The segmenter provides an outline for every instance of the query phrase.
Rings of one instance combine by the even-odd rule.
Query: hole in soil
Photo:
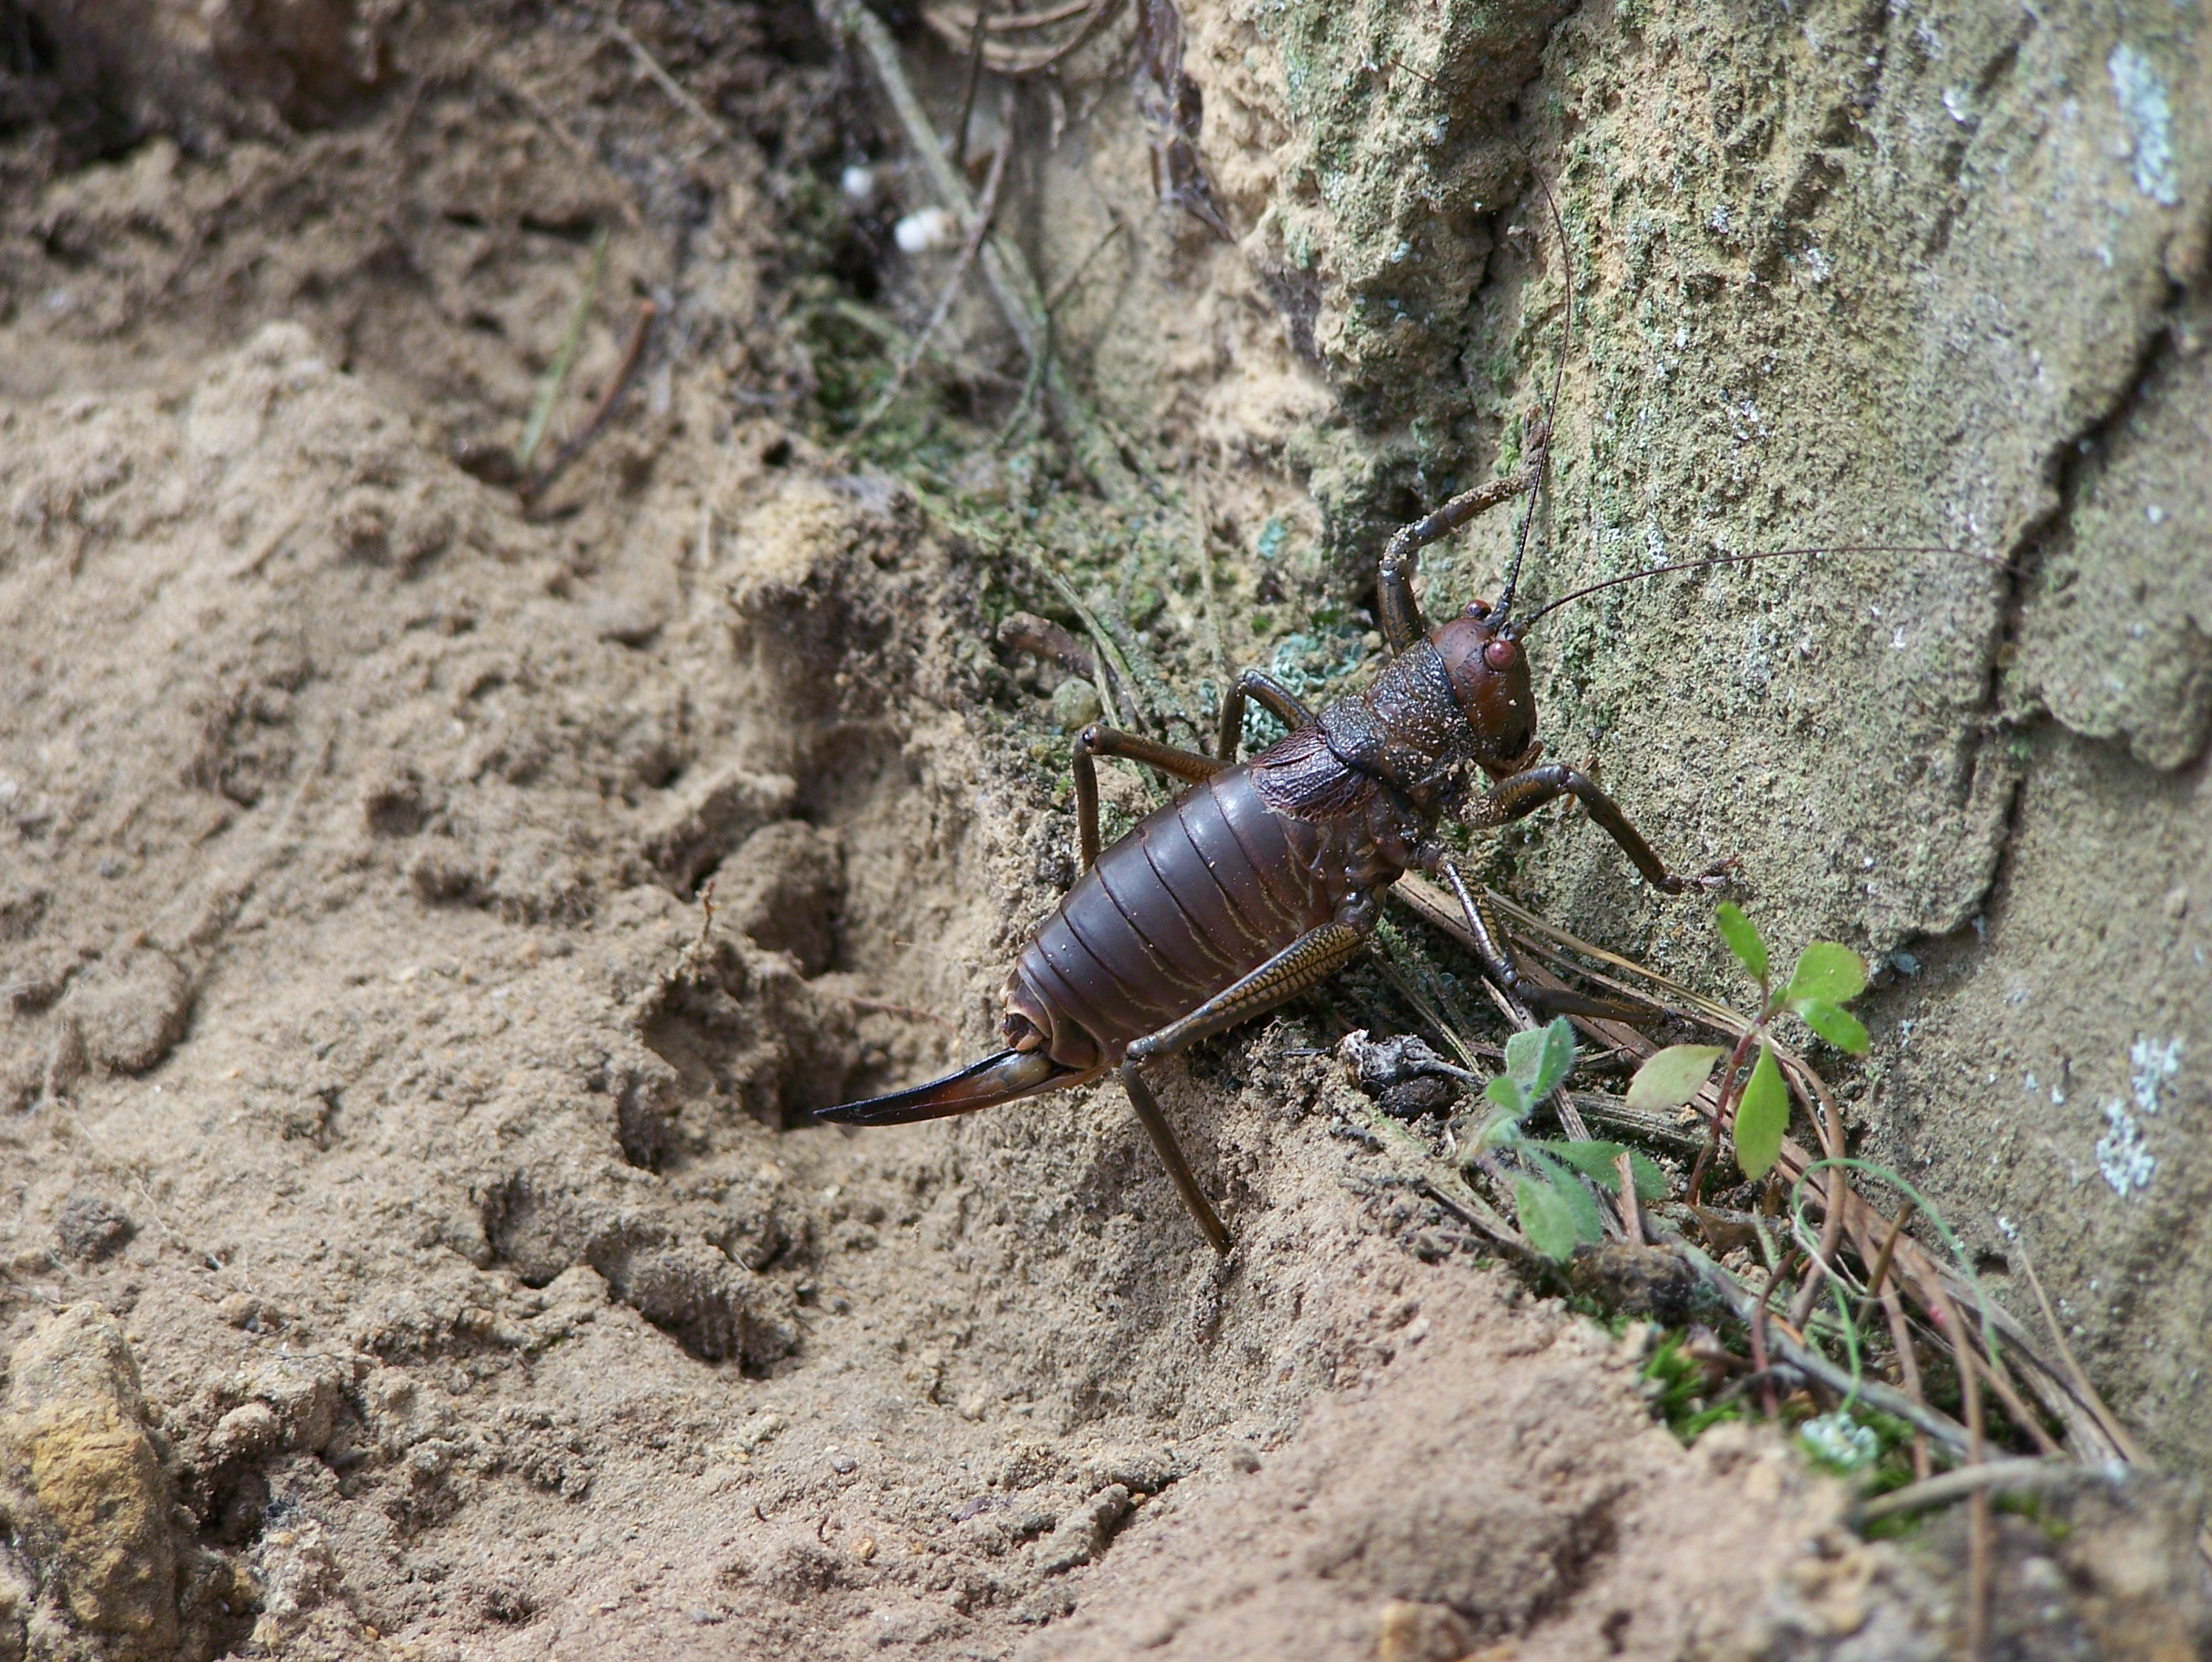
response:
[[[532,1621],[538,1611],[536,1601],[518,1588],[498,1585],[487,1590],[482,1599],[483,1613],[491,1621],[507,1626],[522,1626]]]
[[[586,215],[574,215],[555,218],[543,218],[525,215],[519,222],[522,231],[548,236],[574,244],[588,244],[600,228],[597,221]]]

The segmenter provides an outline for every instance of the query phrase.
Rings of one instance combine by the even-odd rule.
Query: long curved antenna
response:
[[[1492,616],[1502,622],[1509,615],[1547,470],[1548,453],[1571,347],[1574,313],[1575,289],[1571,257],[1563,219],[1553,192],[1540,173],[1532,169],[1532,175],[1542,193],[1553,219],[1559,246],[1565,294],[1562,341],[1549,404],[1545,413],[1535,482],[1516,535],[1512,561]]]
[[[1942,554],[1974,560],[2008,573],[2013,569],[2008,562],[1990,555],[1941,545],[1859,544],[1814,546],[1709,556],[1689,561],[1659,566],[1607,579],[1577,590],[1544,604],[1518,626],[1525,632],[1547,615],[1571,602],[1599,591],[1658,575],[1700,569],[1727,564],[1746,564],[1767,560],[1832,554],[1870,553],[1904,554]]]

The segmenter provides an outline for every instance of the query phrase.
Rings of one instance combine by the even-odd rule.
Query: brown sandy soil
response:
[[[1513,440],[1525,367],[1556,339],[1528,236],[1484,209],[1405,283],[1456,286],[1462,316],[1364,337],[1348,298],[1381,234],[1297,183],[1325,125],[1281,101],[1295,54],[1256,11],[1189,9],[1229,245],[1156,203],[1125,23],[1029,88],[1017,168],[1021,235],[1054,283],[1068,353],[1144,464],[1176,476],[1218,562],[1159,551],[1181,520],[1093,498],[1066,448],[989,431],[1020,392],[1022,361],[973,284],[921,379],[975,443],[918,446],[900,471],[827,449],[855,316],[913,330],[954,252],[908,258],[890,222],[926,199],[855,60],[794,5],[0,4],[0,1657],[1653,1657],[1944,1655],[1965,1548],[1937,1529],[1908,1551],[1846,1528],[1847,1495],[1778,1435],[1737,1426],[1685,1447],[1651,1416],[1636,1368],[1650,1331],[1615,1337],[1528,1293],[1346,1133],[1335,1029],[1317,1009],[1204,1046],[1163,1090],[1240,1237],[1218,1265],[1111,1091],[854,1136],[801,1123],[806,1112],[977,1052],[1007,959],[1073,873],[1058,676],[992,646],[994,622],[1050,599],[1012,539],[1124,526],[1156,656],[1187,688],[1225,659],[1333,652],[1373,529]],[[2157,787],[2103,833],[2154,895],[2158,998],[2106,1022],[2185,1038],[2179,1080],[2151,1130],[2158,1211],[2082,1223],[2061,1192],[2021,1214],[2133,1242],[2130,1275],[2209,1252],[2162,1137],[2205,1113],[2203,674],[2174,670],[2149,716],[2076,682],[2055,609],[1999,622],[1988,593],[1909,579],[1931,636],[2010,628],[2066,725],[2007,738],[2003,788],[1922,770],[1905,782],[1905,889],[1838,923],[1855,891],[1737,835],[1669,772],[1732,690],[1655,741],[1656,779],[1623,791],[1686,862],[1742,851],[1769,916],[1923,950],[1940,1004],[1929,1033],[1978,1057],[2009,986],[1958,961],[2015,834],[2012,886],[2151,767]],[[2212,1628],[2189,1493],[2143,1482],[2080,1502],[2079,1529],[2008,1521],[1995,1573],[2017,1654],[2193,1654]],[[1536,82],[1629,52],[1620,19],[1500,11],[1496,86],[1529,120],[1474,138],[1448,188],[1455,214],[1562,117]],[[1510,843],[1524,894],[1725,989],[1700,923],[1633,898],[1563,818]],[[612,385],[641,301],[658,308],[623,402],[582,457],[541,495],[500,481],[605,234],[598,298],[547,450]],[[2212,1444],[2172,1355],[2099,1362],[2135,1422],[2185,1472]],[[1856,1108],[1878,1137],[1951,1112],[1899,1039]],[[2202,516],[2184,446],[2105,427],[2110,473]],[[1896,708],[1916,744],[1989,721],[1989,657]],[[1613,727],[1585,637],[1562,640],[1559,753]],[[2082,956],[2046,914],[2014,911],[1996,946],[2070,986]],[[1501,331],[1461,402],[1405,390],[1410,364]],[[2166,353],[2127,409],[2197,408],[2207,359]],[[1973,1113],[1928,1134],[1944,1186],[1980,1180]],[[2054,400],[2021,476],[2124,395]],[[916,33],[909,54],[941,120],[957,56]],[[1813,718],[1760,709],[1734,790],[1773,788],[1755,737]],[[2201,1305],[2198,1274],[2130,1295],[2161,1311]],[[1577,370],[1580,454],[1608,349]]]

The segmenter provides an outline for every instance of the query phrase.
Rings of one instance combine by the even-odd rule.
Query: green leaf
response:
[[[1518,1114],[1501,1108],[1488,1116],[1477,1137],[1473,1153],[1482,1153],[1502,1148],[1517,1145],[1527,1141],[1521,1130]]]
[[[1688,1103],[1705,1083],[1716,1062],[1724,1052],[1721,1046],[1681,1044],[1661,1050],[1639,1068],[1625,1098],[1629,1107],[1656,1111],[1679,1108]]]
[[[1736,1109],[1734,1136],[1738,1163],[1747,1179],[1763,1177],[1775,1165],[1789,1119],[1789,1095],[1771,1048],[1762,1042],[1759,1058]]]
[[[1565,1017],[1556,1019],[1546,1028],[1513,1034],[1508,1040],[1504,1050],[1505,1074],[1521,1094],[1519,1112],[1533,1112],[1558,1086],[1571,1069],[1575,1052],[1571,1025]],[[1493,1095],[1490,1100],[1506,1107],[1504,1097]]]
[[[1546,1036],[1543,1029],[1514,1033],[1507,1039],[1504,1053],[1505,1072],[1526,1095],[1533,1084],[1540,1070]]]
[[[1754,925],[1734,902],[1723,901],[1716,907],[1716,919],[1720,933],[1735,955],[1764,988],[1769,979],[1769,961],[1765,944]]]
[[[1516,1119],[1526,1114],[1530,1107],[1520,1085],[1509,1077],[1500,1074],[1492,1077],[1484,1087],[1484,1099]]]
[[[1536,1076],[1527,1094],[1532,1105],[1542,1102],[1562,1083],[1572,1070],[1575,1052],[1573,1028],[1567,1018],[1561,1016],[1554,1019],[1542,1032],[1543,1041]]]
[[[1869,1037],[1864,1027],[1852,1016],[1838,1005],[1820,998],[1804,998],[1792,1002],[1791,1008],[1816,1034],[1836,1047],[1855,1055],[1865,1055],[1869,1048]]]
[[[1556,1261],[1565,1261],[1579,1244],[1602,1239],[1602,1222],[1593,1198],[1571,1175],[1553,1167],[1536,1174],[1523,1174],[1515,1178],[1515,1196],[1521,1228],[1536,1250]]]
[[[1616,1161],[1625,1149],[1621,1143],[1599,1139],[1565,1141],[1546,1139],[1532,1144],[1560,1159],[1600,1185],[1608,1193],[1618,1194],[1620,1187]],[[1627,1149],[1638,1199],[1647,1203],[1664,1200],[1671,1191],[1668,1178],[1659,1167],[1642,1153]]]
[[[1799,1000],[1818,1000],[1838,1005],[1846,1004],[1863,992],[1868,982],[1865,961],[1851,949],[1834,942],[1817,941],[1809,943],[1799,956],[1782,998],[1794,1008]]]

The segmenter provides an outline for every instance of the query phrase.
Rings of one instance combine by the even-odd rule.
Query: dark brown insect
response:
[[[1344,967],[1365,944],[1387,889],[1409,869],[1443,876],[1459,900],[1486,974],[1515,997],[1572,1013],[1589,1007],[1572,995],[1539,994],[1522,979],[1503,936],[1434,834],[1446,816],[1462,815],[1478,828],[1500,828],[1564,794],[1576,795],[1652,885],[1674,895],[1710,882],[1672,874],[1607,795],[1579,770],[1541,761],[1529,668],[1512,610],[1519,549],[1502,595],[1433,628],[1425,624],[1408,575],[1415,551],[1540,480],[1549,423],[1537,422],[1534,459],[1522,473],[1465,494],[1393,537],[1381,561],[1377,610],[1390,660],[1367,691],[1313,713],[1273,677],[1247,670],[1223,702],[1218,755],[1210,757],[1096,725],[1079,735],[1073,758],[1084,872],[1020,954],[1005,989],[1004,1051],[935,1083],[818,1112],[816,1118],[857,1125],[896,1124],[957,1114],[1091,1081],[1113,1068],[1191,1213],[1217,1250],[1228,1252],[1231,1237],[1196,1185],[1141,1068],[1278,1006]],[[1101,853],[1094,757],[1135,760],[1190,786]],[[1235,756],[1248,697],[1292,729],[1284,740],[1240,765]],[[1477,767],[1497,783],[1469,799]]]

